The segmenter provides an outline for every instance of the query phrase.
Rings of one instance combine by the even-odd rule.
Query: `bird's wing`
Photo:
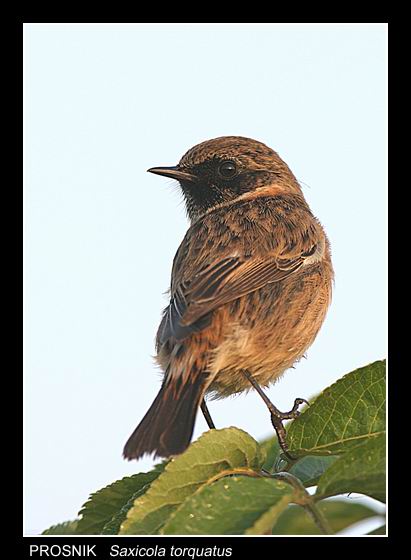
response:
[[[288,258],[284,255],[280,257],[256,258],[244,258],[229,256],[214,261],[196,273],[192,274],[191,278],[174,286],[170,303],[164,314],[163,319],[158,333],[157,342],[160,345],[171,337],[181,341],[192,333],[203,329],[209,323],[211,312],[223,305],[260,288],[267,284],[280,281],[298,270],[303,264],[309,253],[301,253]]]

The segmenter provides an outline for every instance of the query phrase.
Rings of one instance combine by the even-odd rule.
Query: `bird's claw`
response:
[[[298,418],[299,417],[301,413],[298,409],[301,404],[307,404],[309,407],[309,402],[306,400],[302,398],[299,398],[295,399],[293,407],[290,411],[286,412],[282,412],[278,411],[278,413],[272,412],[272,414],[281,420],[285,420]]]
[[[295,461],[295,458],[290,454],[288,450],[288,446],[286,440],[286,431],[283,422],[284,420],[295,419],[299,417],[301,413],[298,409],[301,404],[307,404],[309,407],[309,402],[305,399],[301,398],[297,398],[294,402],[293,408],[288,412],[283,413],[276,409],[271,411],[271,420],[277,434],[278,441],[281,448],[283,452],[284,457],[289,461]]]

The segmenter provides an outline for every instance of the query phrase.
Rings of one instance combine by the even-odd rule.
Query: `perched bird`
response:
[[[297,180],[287,165],[275,151],[258,141],[244,137],[226,136],[203,142],[190,149],[175,167],[154,167],[147,171],[179,181],[191,224],[174,258],[171,277],[170,302],[163,315],[156,339],[157,361],[164,373],[162,385],[152,405],[125,445],[124,457],[130,460],[149,454],[165,457],[183,452],[190,443],[197,411],[201,407],[210,428],[215,427],[204,400],[206,393],[217,399],[255,388],[267,404],[283,450],[288,452],[282,420],[296,417],[303,399],[296,399],[292,410],[283,414],[269,400],[261,388],[274,382],[303,355],[314,340],[324,320],[331,298],[333,275],[329,243],[322,227],[310,210]]]

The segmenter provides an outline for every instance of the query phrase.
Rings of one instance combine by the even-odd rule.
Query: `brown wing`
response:
[[[280,281],[299,269],[303,264],[305,255],[301,254],[291,259],[270,257],[265,259],[259,258],[240,259],[239,257],[226,257],[212,263],[205,267],[198,273],[192,275],[191,279],[174,286],[170,303],[166,309],[158,332],[157,341],[158,347],[171,337],[181,340],[192,333],[203,329],[210,321],[212,311],[225,304],[262,287],[268,283]]]
[[[283,279],[300,268],[304,262],[304,258],[300,257],[292,259],[249,259],[245,260],[231,259],[229,263],[220,261],[211,266],[196,277],[187,291],[185,297],[188,305],[180,321],[181,326],[187,326],[196,322],[199,318],[225,304],[262,287],[268,283],[276,282]]]

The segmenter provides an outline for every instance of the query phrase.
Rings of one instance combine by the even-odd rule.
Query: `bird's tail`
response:
[[[190,372],[186,379],[174,378],[166,372],[163,384],[159,392],[147,413],[128,440],[123,451],[123,457],[129,460],[137,459],[146,454],[154,453],[155,457],[165,457],[181,453],[188,447],[192,436],[197,410],[208,384],[206,373],[197,370]]]

